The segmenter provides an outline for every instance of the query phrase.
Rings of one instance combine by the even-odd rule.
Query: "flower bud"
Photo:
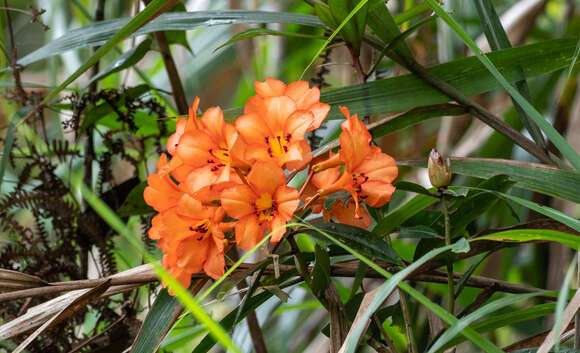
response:
[[[435,187],[439,188],[448,186],[450,183],[452,175],[450,158],[443,159],[442,155],[434,149],[432,149],[429,156],[428,163],[428,169],[429,177],[431,184]]]

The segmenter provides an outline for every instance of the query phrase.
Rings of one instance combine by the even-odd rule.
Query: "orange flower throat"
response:
[[[256,215],[260,221],[269,221],[273,219],[273,213],[277,210],[277,206],[276,202],[272,200],[272,196],[268,193],[264,193],[255,201],[254,206],[254,211]]]
[[[268,151],[270,157],[278,157],[284,154],[289,150],[287,146],[291,138],[291,134],[286,134],[284,137],[282,132],[278,132],[274,137],[266,136],[265,139],[267,144],[269,144]]]
[[[217,149],[209,149],[209,153],[216,159],[210,159],[206,162],[210,164],[211,164],[215,163],[215,167],[214,165],[211,170],[215,172],[216,171],[230,163],[230,153],[228,148],[226,147],[221,146]]]
[[[209,219],[203,219],[194,225],[189,227],[189,230],[195,233],[198,233],[199,235],[196,240],[201,240],[211,235],[211,223]]]

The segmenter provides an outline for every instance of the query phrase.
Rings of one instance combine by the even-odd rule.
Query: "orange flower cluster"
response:
[[[175,133],[168,139],[167,150],[171,158],[163,154],[158,163],[158,172],[149,176],[143,199],[159,213],[153,218],[149,237],[158,240],[164,255],[162,262],[165,268],[187,288],[192,274],[203,270],[210,277],[217,278],[223,275],[225,266],[224,253],[233,241],[243,250],[254,248],[267,232],[273,232],[271,243],[279,242],[285,233],[285,225],[293,216],[302,200],[304,204],[301,210],[310,207],[314,213],[323,212],[325,218],[365,228],[370,225],[370,218],[361,201],[372,207],[379,207],[388,202],[395,188],[391,184],[397,175],[396,162],[377,147],[370,146],[371,136],[362,122],[345,108],[341,108],[347,119],[342,125],[340,152],[313,161],[306,134],[318,128],[330,110],[330,106],[320,102],[320,91],[317,87],[310,88],[307,82],[301,81],[286,85],[278,80],[269,78],[264,82],[255,82],[256,95],[247,100],[243,115],[232,124],[226,123],[219,107],[208,108],[199,119],[196,114],[199,103],[198,97],[189,112],[189,118],[177,120]],[[310,179],[302,188],[302,195],[294,188],[287,186],[285,170],[302,170],[310,166]],[[345,191],[352,196],[345,204],[339,199],[328,209],[324,209],[324,201],[332,192]]]

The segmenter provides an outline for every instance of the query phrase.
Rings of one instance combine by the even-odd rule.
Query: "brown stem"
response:
[[[20,74],[20,68],[17,63],[18,56],[17,55],[17,48],[15,44],[13,29],[11,21],[10,11],[5,10],[6,22],[7,22],[10,41],[11,47],[11,53],[10,64],[13,70],[13,76],[15,84],[15,89],[17,101],[20,106],[25,106],[27,102],[28,97],[24,89],[23,90]],[[7,0],[4,0],[4,4],[5,8],[8,8]]]
[[[508,124],[491,113],[449,84],[436,76],[412,59],[405,61],[406,68],[430,85],[465,107],[470,114],[474,116],[508,138],[541,161],[545,163],[554,165],[555,163],[543,149],[514,129]]]
[[[178,110],[180,114],[187,114],[188,110],[188,105],[185,93],[177,68],[169,47],[168,40],[164,32],[155,32],[154,35],[159,47],[172,89],[172,91]],[[153,0],[145,0],[145,4],[147,5]]]

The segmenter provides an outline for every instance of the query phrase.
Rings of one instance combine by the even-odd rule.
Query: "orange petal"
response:
[[[208,208],[203,206],[199,200],[192,197],[186,194],[184,194],[178,203],[176,211],[179,215],[181,215],[197,219],[207,218],[209,214]]]
[[[304,139],[304,136],[314,117],[312,113],[308,111],[301,110],[293,112],[286,122],[284,132],[291,135],[291,141],[301,140]]]
[[[265,137],[274,135],[268,128],[264,121],[255,113],[249,113],[251,114],[246,114],[238,118],[234,123],[236,128],[242,137],[248,145],[257,143],[260,144],[265,143]]]
[[[279,96],[283,95],[286,88],[286,85],[282,81],[269,77],[263,82],[256,81],[254,84],[254,87],[258,95],[265,97]]]
[[[254,96],[249,98],[244,106],[244,114],[254,113],[258,113],[262,107],[264,98],[262,96],[256,95]]]
[[[359,163],[363,160],[370,151],[370,142],[372,138],[364,124],[358,119],[356,115],[350,116],[348,109],[341,107],[341,108],[347,117],[347,120],[341,124],[342,130],[340,137],[341,148],[340,152],[341,156],[350,170],[352,170],[357,167]]]
[[[190,286],[192,273],[183,268],[181,268],[177,266],[173,266],[173,267],[167,269],[171,276],[175,278],[183,287],[187,288]],[[174,291],[169,290],[170,295],[175,295]],[[167,283],[163,283],[163,288],[165,288]]]
[[[306,108],[313,113],[313,119],[309,128],[308,127],[308,132],[319,128],[322,123],[327,116],[330,109],[330,105],[323,103],[318,102]]]
[[[306,140],[301,140],[288,146],[288,152],[284,156],[282,161],[285,163],[287,169],[292,170],[301,170],[305,168],[311,161],[313,157],[311,153],[310,146]]]
[[[219,252],[214,248],[208,252],[206,261],[203,267],[205,273],[210,277],[214,279],[218,279],[218,278],[222,277],[225,272],[225,261],[223,252]]]
[[[318,88],[314,86],[311,90],[309,87],[309,83],[305,81],[297,81],[288,85],[285,94],[292,98],[296,102],[298,109],[306,109],[315,103],[319,101],[320,97],[320,92]]]
[[[330,215],[335,218],[338,222],[354,226],[365,229],[371,225],[371,219],[365,207],[360,207],[358,210],[358,217],[356,217],[356,205],[354,200],[350,199],[345,206],[342,200],[337,200],[331,207],[329,211]]]
[[[336,167],[332,168],[329,168],[316,173],[312,176],[311,183],[318,189],[325,189],[334,184],[339,178],[341,174],[340,169],[342,167]]]
[[[189,237],[182,240],[177,248],[177,259],[178,266],[184,268],[191,273],[195,273],[199,272],[203,269],[203,265],[206,260],[209,248],[211,245],[211,239],[209,238],[201,240],[198,240],[194,237]]]
[[[240,219],[236,225],[235,230],[236,244],[237,242],[238,247],[244,250],[249,250],[253,248],[263,237],[265,232],[266,225],[262,223],[258,223],[257,218],[253,215],[251,215]]]
[[[286,223],[286,220],[281,217],[275,217],[271,222],[269,226],[270,230],[273,234],[271,238],[270,239],[271,243],[276,243],[280,241],[285,233],[286,233],[286,227],[284,227]]]
[[[167,175],[152,174],[147,178],[148,185],[145,189],[143,194],[145,202],[159,212],[162,212],[174,206],[180,198],[182,193],[177,188],[177,184],[176,186]]]
[[[391,183],[395,180],[398,174],[398,169],[395,160],[390,156],[384,153],[383,154],[379,147],[373,146],[370,152],[353,172],[358,173],[363,173],[370,178],[368,179],[383,181],[381,182]]]
[[[210,164],[202,167],[194,169],[188,176],[184,182],[179,185],[181,190],[193,196],[200,190],[205,187],[211,185],[217,181],[217,175],[210,170],[213,168]]]
[[[298,191],[294,188],[286,186],[280,186],[276,191],[274,195],[274,200],[276,201],[277,205],[278,212],[283,216],[285,220],[291,219],[300,202],[299,195]]]
[[[168,138],[167,145],[167,151],[172,155],[174,155],[180,139],[184,132],[187,120],[185,119],[179,119],[176,124],[176,129],[174,133]]]
[[[148,232],[148,235],[150,239],[157,240],[161,238],[164,235],[163,230],[163,223],[162,214],[158,214],[152,218],[151,223],[151,227]]]
[[[223,134],[225,125],[226,125],[223,115],[222,110],[218,107],[213,107],[206,110],[202,116],[201,121],[206,130],[208,131],[209,135],[216,143],[225,139]]]
[[[209,152],[210,149],[214,148],[215,144],[208,135],[199,130],[195,130],[190,132],[186,132],[182,137],[177,148],[176,154],[184,163],[193,167],[200,167],[206,164],[208,160],[214,159],[213,157]]]
[[[390,200],[395,188],[392,184],[378,181],[369,180],[361,185],[361,190],[360,195],[366,204],[372,207],[381,207],[385,204]]]
[[[257,198],[256,194],[246,185],[237,185],[237,186],[224,190],[221,195],[221,204],[229,216],[233,218],[241,218],[254,213],[254,208],[252,204]]]
[[[296,111],[296,105],[292,99],[286,96],[281,96],[279,97],[271,97],[265,98],[259,114],[274,134],[284,131],[287,119]]]
[[[247,177],[247,180],[258,196],[264,193],[268,193],[272,196],[278,187],[287,183],[282,169],[278,165],[271,162],[256,162],[253,166]]]

